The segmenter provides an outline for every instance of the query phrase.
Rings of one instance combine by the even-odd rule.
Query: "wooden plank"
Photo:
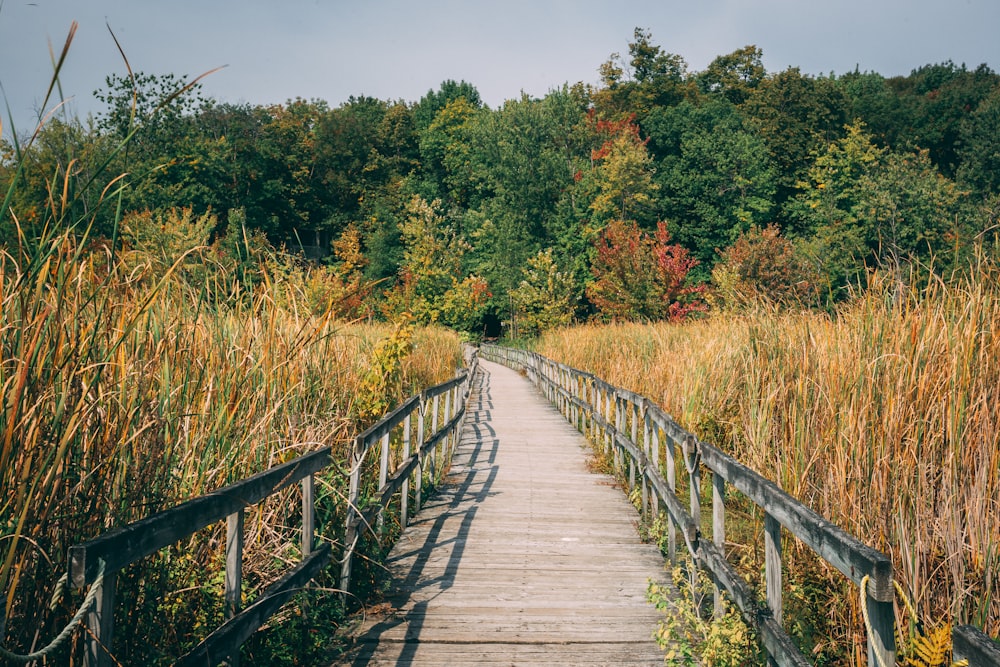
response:
[[[953,628],[953,651],[955,660],[968,659],[970,667],[994,667],[1000,664],[1000,643],[986,635],[982,630],[970,625],[961,625]]]
[[[466,405],[467,417],[450,473],[440,493],[427,501],[398,541],[387,563],[394,580],[387,601],[393,609],[382,618],[371,618],[357,630],[357,649],[340,664],[508,664],[607,664],[611,663],[662,664],[663,654],[652,638],[660,616],[646,600],[648,580],[667,580],[658,547],[640,542],[634,526],[640,517],[611,478],[591,473],[587,467],[588,445],[581,435],[550,406],[543,403],[523,378],[508,369],[484,362],[486,394],[471,397]]]

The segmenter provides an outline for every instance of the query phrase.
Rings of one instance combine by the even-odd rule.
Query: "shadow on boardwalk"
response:
[[[633,525],[638,516],[609,478],[587,472],[585,440],[523,378],[502,366],[486,363],[470,402],[467,422],[446,484],[423,509],[395,546],[388,563],[392,578],[387,614],[368,620],[359,631],[354,652],[340,664],[360,665],[527,664],[662,664],[662,655],[652,638],[658,615],[644,599],[648,580],[666,578],[658,549],[640,543]]]

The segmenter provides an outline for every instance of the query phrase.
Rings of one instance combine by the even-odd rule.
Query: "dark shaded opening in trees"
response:
[[[488,311],[483,317],[482,331],[484,339],[497,339],[500,337],[502,328],[501,325],[501,320],[495,311]]]

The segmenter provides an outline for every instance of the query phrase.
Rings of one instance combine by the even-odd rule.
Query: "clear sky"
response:
[[[760,47],[769,73],[796,66],[811,74],[875,71],[888,76],[907,73],[922,65],[950,60],[973,68],[983,63],[1000,70],[1000,0],[506,0],[490,2],[453,0],[0,0],[0,81],[10,113],[2,112],[6,136],[11,114],[21,134],[32,125],[51,73],[49,45],[58,53],[74,20],[80,23],[62,78],[64,95],[73,98],[72,109],[83,117],[100,109],[91,96],[110,72],[125,74],[125,67],[107,27],[114,31],[134,70],[152,74],[185,74],[192,78],[217,66],[228,66],[204,80],[204,94],[223,102],[260,104],[279,103],[295,97],[324,99],[335,107],[354,94],[414,102],[447,78],[472,82],[488,105],[494,108],[523,91],[537,97],[567,82],[597,83],[599,66],[614,52],[626,53],[635,26],[651,29],[654,43],[684,57],[693,71],[703,70],[713,58],[752,43]]]

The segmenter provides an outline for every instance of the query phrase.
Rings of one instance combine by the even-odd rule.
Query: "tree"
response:
[[[732,244],[740,234],[755,226],[761,226],[772,220],[778,175],[762,139],[745,124],[737,108],[725,99],[714,99],[700,105],[684,102],[670,109],[659,109],[647,119],[651,142],[664,156],[658,166],[656,178],[661,196],[657,213],[660,219],[672,220],[675,239],[693,252],[707,270],[716,262],[718,251]]]
[[[587,288],[586,293],[603,317],[613,320],[662,320],[681,321],[694,312],[704,310],[704,304],[697,298],[704,290],[704,286],[692,287],[686,284],[688,273],[698,263],[683,247],[670,243],[670,235],[665,224],[660,222],[654,235],[642,231],[634,221],[613,220],[603,231],[595,243],[596,252],[592,265],[594,280]]]
[[[816,304],[820,293],[820,273],[799,246],[782,236],[776,225],[769,225],[764,229],[755,226],[740,236],[734,244],[723,251],[721,260],[711,272],[715,288],[713,303],[728,309],[737,309],[760,303],[768,303],[785,307],[796,306],[804,307]]]
[[[767,146],[772,161],[778,168],[778,182],[777,201],[782,202],[794,193],[795,184],[800,180],[811,163],[814,153],[841,136],[846,122],[846,100],[832,79],[810,77],[801,73],[798,68],[790,68],[764,79],[746,101],[743,107],[744,112]]]
[[[518,335],[532,337],[551,329],[571,324],[574,314],[578,292],[572,273],[560,270],[556,263],[551,248],[537,252],[535,256],[528,259],[523,278],[519,285],[511,294],[516,310]]]
[[[687,63],[681,56],[663,51],[661,47],[652,43],[651,31],[636,27],[634,33],[634,41],[628,44],[630,58],[627,62],[616,52],[599,68],[603,85],[594,92],[594,106],[603,118],[617,118],[634,113],[640,118],[657,106],[669,106],[678,103],[695,92],[694,83],[689,79]]]
[[[697,75],[696,79],[700,90],[704,93],[712,95],[721,95],[734,104],[742,104],[755,91],[765,78],[766,72],[762,62],[762,51],[756,45],[748,45],[729,54],[715,58],[704,72]]]
[[[960,164],[957,177],[960,182],[973,188],[982,197],[1000,194],[1000,86],[987,99],[983,100],[971,115],[964,120],[961,127],[957,151]]]
[[[810,238],[816,257],[820,258],[831,287],[837,288],[856,279],[865,268],[884,265],[894,269],[913,261],[927,262],[933,258],[947,266],[955,245],[966,236],[961,210],[961,193],[953,182],[941,175],[932,164],[927,151],[898,152],[876,146],[859,122],[847,127],[847,136],[831,144],[824,153],[817,156],[789,209],[800,235]]]
[[[588,180],[594,191],[590,205],[595,217],[596,226],[612,218],[643,217],[652,209],[653,197],[659,186],[653,181],[653,162],[646,149],[646,141],[640,138],[639,128],[632,117],[618,121],[595,120],[598,135],[605,138],[600,148],[592,151],[591,159],[594,166],[588,175]]]
[[[468,331],[477,329],[490,294],[485,281],[474,275],[466,275],[463,270],[463,258],[469,247],[456,233],[439,211],[441,203],[436,200],[429,203],[414,195],[407,207],[407,216],[400,225],[404,250],[399,282],[387,295],[386,309],[393,314],[407,312],[423,323],[437,322]]]

